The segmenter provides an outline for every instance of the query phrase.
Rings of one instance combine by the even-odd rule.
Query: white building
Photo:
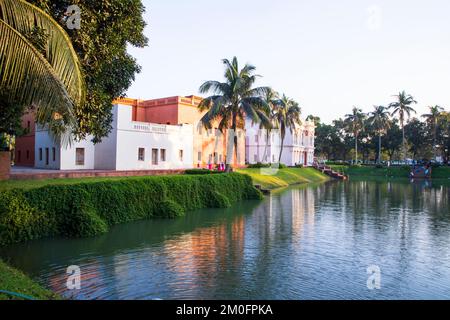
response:
[[[313,122],[309,121],[304,121],[301,125],[297,125],[293,131],[287,129],[282,153],[281,162],[288,166],[302,165],[307,166],[311,166],[314,161],[314,146],[315,126]],[[259,124],[254,124],[250,121],[246,121],[246,161],[250,164],[254,164],[259,162],[264,163],[278,163],[281,146],[281,135],[278,129],[270,130],[269,137],[267,141],[267,129],[260,129]]]
[[[132,121],[132,106],[117,104],[113,106],[113,117],[112,130],[108,137],[104,138],[101,143],[94,145],[89,138],[66,147],[62,147],[54,142],[48,131],[37,128],[35,144],[35,167],[40,168],[63,170],[81,170],[85,169],[114,170],[146,170],[169,169],[185,169],[193,167],[193,126],[189,124],[177,125],[165,125]]]

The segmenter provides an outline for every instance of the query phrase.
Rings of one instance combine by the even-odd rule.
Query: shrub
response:
[[[258,162],[254,164],[250,164],[246,167],[251,168],[257,169],[260,168],[267,168],[271,167],[271,164]]]
[[[178,217],[184,216],[185,212],[184,208],[174,201],[170,200],[165,200],[160,203],[156,212],[155,211],[155,216],[163,218],[167,218],[172,219]]]
[[[231,203],[229,199],[221,193],[217,191],[214,191],[211,196],[210,201],[208,207],[215,208],[227,208],[231,206]]]
[[[375,167],[378,169],[382,169],[385,167],[381,164],[377,164]]]
[[[295,168],[302,168],[305,166],[302,164],[297,164],[296,163]]]
[[[78,183],[62,185],[52,185],[26,190],[16,189],[0,193],[0,246],[50,236],[78,237],[93,236],[106,232],[110,226],[126,222],[155,217],[173,218],[183,215],[186,211],[209,207],[225,207],[242,200],[263,198],[261,192],[254,187],[249,176],[237,173],[212,175],[190,175],[143,177],[97,182]]]
[[[197,175],[214,174],[221,174],[225,172],[221,171],[216,171],[205,169],[189,169],[185,171],[185,174],[190,175]]]

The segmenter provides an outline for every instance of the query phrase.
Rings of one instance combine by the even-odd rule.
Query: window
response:
[[[255,143],[258,143],[259,139],[259,136],[257,135],[255,135]]]
[[[184,154],[183,150],[179,150],[179,159],[182,163],[183,161],[183,152]]]
[[[202,160],[202,152],[199,151],[198,154],[198,161],[201,162]]]
[[[167,161],[166,160],[166,149],[161,149],[160,152],[160,160],[163,162]]]
[[[258,161],[258,157],[256,153],[254,156],[254,162],[257,163]]]
[[[21,150],[18,150],[18,152],[17,156],[18,154],[17,159],[18,157],[17,161],[20,162],[21,162]]]
[[[221,153],[219,156],[219,162],[222,163],[223,161],[222,162],[223,158],[223,156]]]
[[[52,157],[54,163],[56,160],[56,149],[54,146],[52,149]]]
[[[26,152],[26,157],[28,160],[30,156],[30,152],[28,149]]]
[[[45,164],[48,165],[49,165],[49,148],[46,148],[45,151]]]
[[[76,165],[80,165],[81,166],[85,164],[85,149],[83,148],[76,148]]]
[[[214,164],[218,164],[218,155],[215,151],[214,154]]]
[[[138,161],[145,161],[145,148],[138,148]]]
[[[158,149],[152,149],[152,165],[158,165]]]
[[[28,132],[30,132],[31,126],[31,125],[30,121],[27,121],[27,126]]]
[[[39,161],[42,161],[43,159],[43,157],[42,148],[39,148]]]

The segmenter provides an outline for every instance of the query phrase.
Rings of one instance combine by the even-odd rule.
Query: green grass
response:
[[[405,178],[409,178],[410,169],[406,167],[389,167],[377,168],[373,166],[368,166],[352,167],[340,165],[330,165],[335,171],[343,172],[351,177],[372,177]],[[450,167],[441,167],[437,168],[434,168],[432,174],[432,179],[450,179]]]
[[[54,293],[44,288],[38,284],[26,275],[16,269],[12,268],[2,261],[0,259],[0,290],[12,292],[22,294],[31,297],[35,299],[44,300],[52,300],[61,299],[61,297]],[[22,300],[22,298],[0,293],[0,300]]]
[[[266,171],[269,169],[245,169],[237,170],[237,172],[247,174],[251,177],[255,185],[261,185],[261,189],[270,190],[278,188],[286,187],[290,185],[297,184],[319,182],[330,180],[327,176],[312,168],[285,168],[277,171],[275,175],[269,175],[270,171]]]

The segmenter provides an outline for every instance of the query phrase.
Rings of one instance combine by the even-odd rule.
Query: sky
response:
[[[403,90],[416,98],[418,115],[425,113],[428,105],[440,105],[450,110],[450,0],[389,0],[383,1],[347,0],[245,0],[142,0],[146,8],[145,19],[148,24],[145,33],[149,40],[149,46],[143,49],[129,47],[129,51],[143,68],[126,95],[133,98],[148,99],[180,95],[199,95],[198,88],[203,82],[209,80],[223,80],[223,68],[222,59],[237,56],[241,64],[250,63],[254,65],[258,74],[262,76],[257,82],[257,86],[269,86],[299,102],[304,116],[313,114],[328,123],[351,112],[352,107],[356,106],[367,112],[371,111],[374,105],[387,105],[396,98],[392,96]]]

